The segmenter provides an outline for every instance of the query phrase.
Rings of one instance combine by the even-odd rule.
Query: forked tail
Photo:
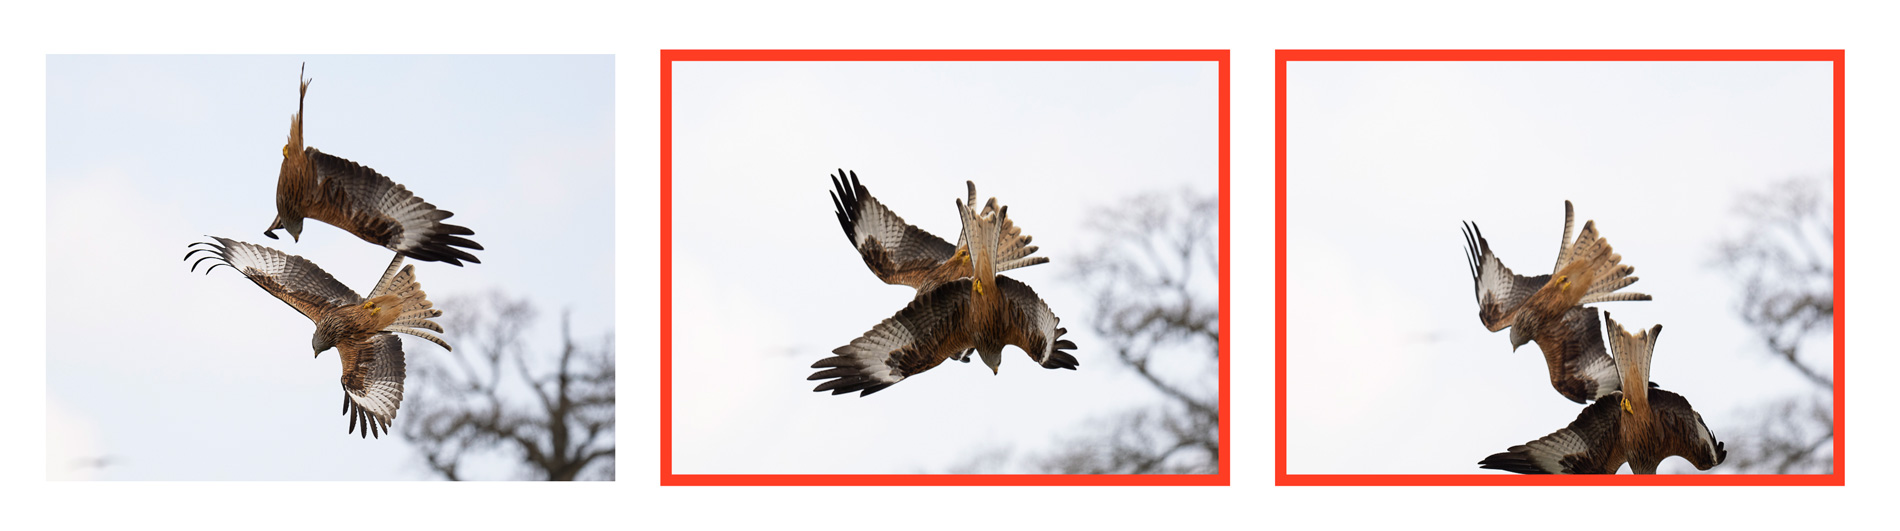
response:
[[[453,350],[444,340],[428,331],[439,333],[444,332],[440,325],[428,319],[440,316],[442,312],[434,308],[416,278],[413,265],[403,266],[403,254],[397,253],[376,286],[367,298],[373,299],[380,296],[391,295],[399,299],[400,312],[392,323],[382,330],[407,334],[428,340],[448,350]]]
[[[1626,332],[1622,326],[1605,311],[1604,316],[1609,328],[1610,349],[1622,381],[1622,392],[1633,408],[1644,409],[1648,408],[1647,393],[1653,350],[1663,325],[1658,324],[1649,329],[1633,335]]]

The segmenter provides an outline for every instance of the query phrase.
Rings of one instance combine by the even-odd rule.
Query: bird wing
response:
[[[847,237],[858,250],[868,267],[884,282],[921,288],[932,282],[928,275],[943,262],[955,256],[959,247],[906,222],[871,195],[854,173],[841,171],[832,177],[834,188],[832,198],[838,219]]]
[[[1068,351],[1076,348],[1075,343],[1060,338],[1066,333],[1066,329],[1057,327],[1059,320],[1030,286],[998,274],[995,278],[997,286],[1006,298],[1007,306],[1005,321],[1008,327],[1003,334],[1006,343],[1019,347],[1041,366],[1051,369],[1062,368],[1074,370],[1079,364],[1078,360]]]
[[[1481,468],[1502,470],[1523,474],[1614,474],[1626,461],[1620,442],[1620,393],[1613,393],[1608,397],[1587,406],[1569,426],[1536,440],[1509,448],[1506,452],[1491,455],[1480,462]]]
[[[361,297],[309,260],[266,247],[219,237],[211,237],[219,243],[193,243],[206,247],[193,249],[186,255],[187,259],[199,252],[209,253],[192,264],[192,271],[205,260],[216,260],[207,270],[207,274],[220,265],[228,266],[244,275],[265,290],[315,322],[337,307],[362,302]]]
[[[306,147],[306,154],[314,163],[317,179],[314,192],[306,200],[303,210],[305,215],[341,228],[363,239],[419,260],[442,262],[460,266],[462,261],[481,263],[467,249],[482,250],[482,245],[462,237],[474,233],[466,227],[444,223],[453,213],[436,207],[371,168]]]
[[[336,346],[343,364],[341,382],[345,392],[344,413],[351,418],[350,432],[356,432],[360,422],[363,437],[385,433],[396,414],[402,398],[405,364],[400,340],[390,332],[371,333],[366,340],[347,342]]]
[[[1549,275],[1526,277],[1517,275],[1504,265],[1490,249],[1475,223],[1466,223],[1464,232],[1467,242],[1467,257],[1474,280],[1474,290],[1480,309],[1479,317],[1488,330],[1495,332],[1513,325],[1518,311],[1529,298],[1550,279]]]
[[[1667,434],[1663,455],[1680,456],[1688,460],[1699,470],[1707,470],[1726,461],[1725,445],[1715,437],[1702,418],[1682,395],[1656,388],[1649,388],[1648,395],[1651,407]]]
[[[848,344],[832,351],[836,355],[816,362],[810,367],[823,370],[812,374],[807,380],[826,380],[813,389],[817,392],[830,391],[835,395],[858,391],[866,397],[906,378],[934,367],[950,357],[974,346],[973,337],[968,328],[968,307],[971,300],[972,280],[965,278],[943,284],[930,292],[919,296],[906,307]]]
[[[1564,311],[1558,337],[1536,337],[1537,343],[1544,354],[1552,385],[1563,396],[1580,404],[1590,400],[1596,400],[1621,388],[1621,379],[1614,358],[1606,351],[1597,308],[1576,306]]]

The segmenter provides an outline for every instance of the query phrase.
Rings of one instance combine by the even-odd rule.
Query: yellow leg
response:
[[[1634,414],[1628,399],[1627,395],[1620,400],[1621,409],[1625,412]]]

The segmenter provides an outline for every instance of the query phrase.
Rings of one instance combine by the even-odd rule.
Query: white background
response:
[[[1,320],[14,358],[3,397],[19,436],[7,438],[5,469],[14,521],[31,526],[90,524],[236,527],[264,523],[308,527],[372,521],[383,525],[590,526],[673,528],[719,524],[815,529],[875,523],[945,529],[981,525],[1133,528],[1264,525],[1373,527],[1427,523],[1487,528],[1521,528],[1527,522],[1569,522],[1580,511],[1611,510],[1656,526],[1744,524],[1755,528],[1879,521],[1893,488],[1894,461],[1884,452],[1896,413],[1876,377],[1895,369],[1876,328],[1853,334],[1855,323],[1884,323],[1896,317],[1877,303],[1893,290],[1878,274],[1892,257],[1883,236],[1896,220],[1884,203],[1892,195],[1894,110],[1896,47],[1883,14],[1835,5],[1612,3],[1544,8],[1513,3],[1436,4],[1376,3],[1350,5],[1226,3],[1147,5],[976,3],[906,7],[885,4],[664,6],[538,4],[495,9],[463,3],[401,6],[334,2],[319,6],[120,4],[97,7],[34,5],[12,8],[0,29],[5,41],[1,155],[11,164],[2,211],[8,273],[18,287]],[[1848,488],[1272,488],[1273,49],[1277,48],[1719,48],[1847,48],[1847,162],[1849,265],[1872,282],[1850,283],[1849,367],[1863,384],[1848,387]],[[1233,488],[657,488],[657,437],[634,431],[657,424],[657,408],[638,404],[657,395],[657,363],[639,364],[641,344],[658,346],[657,284],[658,54],[659,48],[1217,48],[1232,49],[1232,391]],[[483,53],[524,52],[617,53],[617,207],[619,331],[623,362],[619,483],[597,485],[239,484],[45,483],[43,462],[45,291],[44,53],[209,52]]]

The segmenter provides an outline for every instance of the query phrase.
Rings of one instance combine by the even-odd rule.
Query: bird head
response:
[[[318,357],[322,352],[334,347],[333,343],[327,335],[323,334],[321,330],[317,330],[313,335],[312,339],[313,357]]]
[[[989,351],[982,349],[977,349],[985,365],[992,369],[993,375],[998,374],[1002,356],[1001,350]]]
[[[293,217],[283,221],[284,228],[293,238],[293,242],[299,242],[303,224],[303,218],[299,217]]]
[[[1513,347],[1513,351],[1525,344],[1529,343],[1532,339],[1527,323],[1520,321],[1511,326],[1510,339]]]

